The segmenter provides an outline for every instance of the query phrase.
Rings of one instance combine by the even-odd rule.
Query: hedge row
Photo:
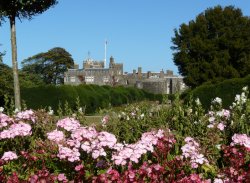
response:
[[[114,87],[106,86],[90,85],[86,85],[72,86],[68,85],[56,86],[51,85],[49,86],[44,86],[29,88],[21,88],[21,97],[25,102],[28,108],[37,109],[44,108],[50,106],[56,111],[59,107],[59,103],[63,106],[67,102],[71,109],[76,109],[76,101],[79,97],[80,105],[86,107],[85,110],[86,114],[94,113],[97,109],[109,107],[110,105],[117,106],[128,103],[147,99],[150,100],[157,100],[162,101],[162,96],[149,93],[145,92],[145,91],[130,87],[120,87],[122,86]]]
[[[246,76],[248,77],[242,78],[237,78],[226,80],[217,84],[205,84],[198,87],[193,90],[187,92],[183,94],[184,101],[188,101],[191,95],[194,99],[199,98],[202,104],[205,109],[209,109],[211,104],[211,102],[214,98],[218,97],[222,99],[222,106],[225,108],[229,108],[229,107],[235,99],[236,94],[241,94],[242,90],[243,87],[248,86],[250,87],[250,75]]]

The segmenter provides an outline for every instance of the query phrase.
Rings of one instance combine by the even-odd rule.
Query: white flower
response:
[[[243,91],[247,91],[248,90],[248,86],[246,86],[242,88]]]
[[[206,127],[211,128],[215,127],[214,126],[213,124],[210,124]]]
[[[55,112],[51,109],[52,110],[49,110],[48,114],[51,115],[55,114],[53,113]]]
[[[79,113],[82,113],[83,111],[81,106],[78,110]]]
[[[221,104],[222,103],[222,99],[218,97],[216,97],[213,101],[213,103],[216,103]]]
[[[235,101],[240,101],[240,97],[241,98],[239,94],[238,93],[235,97]]]
[[[0,107],[0,112],[1,114],[4,110],[4,108],[2,107]]]
[[[215,145],[217,149],[221,150],[219,149],[221,149],[221,144],[216,144],[218,145]]]
[[[20,110],[16,108],[14,111],[14,113],[18,113],[19,111]]]
[[[222,183],[225,182],[221,179],[215,178],[214,181],[214,183]]]
[[[198,97],[195,101],[197,105],[200,105],[201,103]]]

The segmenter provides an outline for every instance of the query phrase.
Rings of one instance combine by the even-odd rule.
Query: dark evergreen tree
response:
[[[11,37],[12,59],[12,64],[14,84],[15,108],[21,109],[20,92],[19,82],[18,75],[17,52],[16,37],[16,18],[22,19],[25,18],[31,19],[34,15],[40,14],[42,13],[57,3],[57,0],[1,0],[0,3],[0,18],[5,18],[9,19],[11,32]]]
[[[242,14],[241,10],[232,6],[228,6],[223,8],[220,6],[215,6],[217,7],[207,9],[206,11],[198,15],[195,20],[190,21],[188,24],[181,24],[179,30],[175,29],[175,35],[172,39],[174,46],[171,47],[174,52],[173,55],[174,62],[178,67],[179,72],[184,78],[184,82],[189,86],[193,88],[200,85],[205,82],[214,82],[237,77],[243,77],[250,73],[250,18]]]
[[[69,69],[67,68],[72,68],[74,64],[74,61],[71,56],[65,49],[58,47],[57,47],[47,51],[49,52],[41,53],[37,54],[22,61],[23,67],[23,71],[28,73],[32,73],[40,76],[44,82],[44,83],[49,84],[62,84],[64,80],[64,73]]]
[[[13,97],[13,79],[12,68],[5,64],[1,63],[0,64],[0,98],[3,98],[4,95],[7,95]],[[19,80],[20,78],[20,83],[21,87],[29,88],[30,87],[40,86],[45,85],[45,84],[41,78],[37,75],[33,73],[29,73],[21,71],[19,71],[19,76],[20,74]]]

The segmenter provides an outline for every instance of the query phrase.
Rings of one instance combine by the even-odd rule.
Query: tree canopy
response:
[[[0,98],[4,96],[6,94],[13,97],[13,79],[12,68],[5,64],[1,63],[0,64]],[[45,85],[45,84],[41,78],[37,75],[32,73],[28,73],[23,71],[19,71],[20,81],[21,88],[22,87],[28,88],[38,86]]]
[[[40,14],[56,4],[57,4],[57,0],[2,0],[4,1],[0,1],[0,9],[2,17],[16,17],[20,19],[25,18],[31,19],[34,15]]]
[[[174,30],[175,35],[172,39],[174,46],[171,47],[174,52],[173,57],[174,62],[178,67],[179,72],[184,78],[184,82],[189,86],[193,88],[200,85],[205,82],[209,82],[220,81],[226,79],[238,77],[243,77],[250,73],[250,18],[242,14],[241,10],[232,6],[228,6],[223,8],[220,5],[213,8],[209,8],[197,16],[195,20],[191,20],[188,24],[182,23],[179,29]]]
[[[3,96],[5,94],[13,96],[13,78],[12,71],[10,67],[2,63],[0,63],[0,96]]]
[[[12,60],[13,77],[14,85],[15,107],[20,110],[21,108],[20,88],[19,84],[18,71],[17,54],[16,35],[16,18],[23,19],[21,18],[26,18],[30,19],[35,15],[43,13],[45,11],[54,5],[57,4],[57,0],[1,0],[0,3],[0,20],[4,20],[4,18],[8,18],[10,23],[11,33],[11,38]]]
[[[58,47],[56,47],[44,53],[40,53],[28,58],[23,61],[22,60],[23,67],[23,71],[25,72],[37,74],[41,77],[46,84],[62,84],[64,80],[64,72],[66,72],[68,68],[72,68],[74,64],[74,61],[71,56],[65,49]]]

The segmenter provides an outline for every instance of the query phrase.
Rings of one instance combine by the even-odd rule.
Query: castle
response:
[[[183,77],[174,75],[173,71],[167,70],[164,74],[164,71],[157,72],[153,72],[149,71],[145,73],[142,72],[142,68],[139,66],[137,71],[135,70],[131,73],[126,73],[128,72],[123,73],[123,63],[115,63],[114,57],[110,57],[109,67],[105,68],[105,61],[95,61],[89,58],[83,62],[83,69],[79,69],[79,65],[75,64],[73,69],[69,69],[64,75],[64,84],[74,85],[85,84],[108,85],[114,86],[117,85],[130,86],[140,88],[152,93],[159,94],[172,94],[185,89],[185,86],[183,82]]]

